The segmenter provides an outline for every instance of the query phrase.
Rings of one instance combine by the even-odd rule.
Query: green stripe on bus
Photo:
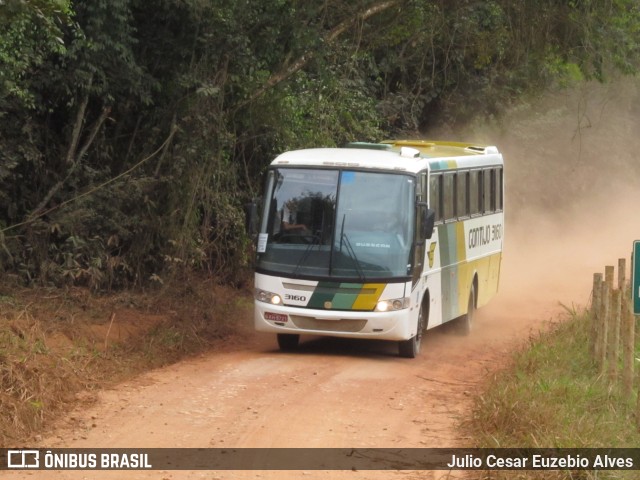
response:
[[[442,312],[443,318],[450,318],[458,316],[459,309],[457,303],[454,299],[458,299],[458,278],[459,274],[458,261],[458,242],[463,240],[459,238],[456,222],[439,226],[439,230],[441,265],[442,269],[441,276],[441,284],[443,301],[442,304]]]
[[[454,223],[438,226],[440,243],[441,266],[444,267],[452,264],[457,263],[457,237]]]
[[[308,303],[306,308],[321,309],[351,310],[366,311],[370,311],[374,309],[380,297],[386,286],[384,283],[349,283],[319,282],[314,290]]]
[[[336,284],[331,282],[319,282],[307,305],[308,308],[323,309],[326,301],[332,301],[334,296],[335,288]]]
[[[356,293],[344,293],[340,292],[335,294],[332,301],[332,308],[336,309],[340,309],[347,310],[352,308],[362,289],[363,284],[343,283],[339,285],[339,290],[352,290]]]
[[[430,166],[432,171],[447,170],[453,169],[457,168],[457,162],[454,160],[441,160],[439,161],[431,161]]]

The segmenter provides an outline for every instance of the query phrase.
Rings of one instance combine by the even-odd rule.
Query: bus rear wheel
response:
[[[423,334],[424,325],[423,308],[421,307],[419,311],[418,318],[417,332],[415,336],[410,339],[398,342],[398,346],[399,356],[405,358],[413,358],[417,357],[420,351],[421,341]]]
[[[473,324],[475,315],[475,288],[473,284],[472,284],[470,289],[467,312],[466,314],[458,318],[456,322],[456,331],[459,335],[466,336],[470,334],[473,328]]]
[[[291,351],[297,348],[299,343],[300,335],[296,334],[277,334],[277,340],[279,347],[281,351]]]

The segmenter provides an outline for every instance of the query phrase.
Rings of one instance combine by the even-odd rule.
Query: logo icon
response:
[[[34,469],[39,468],[39,456],[40,452],[37,450],[8,450],[7,465],[9,469]]]
[[[435,251],[437,243],[438,242],[434,242],[430,244],[430,246],[429,251],[427,255],[428,255],[429,263],[429,268],[432,268],[434,263],[435,255]]]

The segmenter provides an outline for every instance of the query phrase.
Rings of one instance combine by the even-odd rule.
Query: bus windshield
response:
[[[270,169],[265,197],[264,210],[258,245],[258,270],[296,277],[331,278],[360,282],[409,276],[411,268],[410,258],[413,235],[415,195],[414,178],[403,174],[358,171],[293,168]]]

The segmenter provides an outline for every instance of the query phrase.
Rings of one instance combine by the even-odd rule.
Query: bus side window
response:
[[[442,176],[441,174],[431,174],[430,179],[429,204],[431,209],[435,210],[435,217],[436,223],[442,223],[443,219],[442,196],[441,197],[442,190],[441,186]]]
[[[492,213],[492,183],[493,183],[491,179],[493,171],[492,169],[487,169],[483,171],[483,213]]]
[[[456,199],[457,203],[456,212],[458,218],[465,218],[469,216],[468,195],[468,182],[469,172],[458,172],[456,175]]]
[[[498,210],[497,193],[497,178],[498,170],[499,169],[495,168],[491,170],[491,211],[494,212]]]
[[[496,211],[503,211],[503,169],[499,167],[496,171]]]
[[[457,219],[456,218],[456,203],[455,180],[455,173],[449,172],[443,175],[443,193],[442,197],[443,201],[443,214],[445,222]]]
[[[481,212],[480,205],[480,171],[474,170],[469,173],[469,214],[472,216],[477,215]]]

